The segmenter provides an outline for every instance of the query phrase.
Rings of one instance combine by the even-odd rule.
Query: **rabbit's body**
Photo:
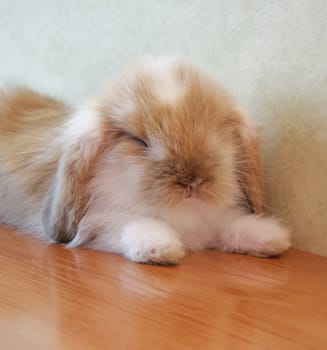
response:
[[[263,179],[256,126],[240,113],[232,99],[212,80],[188,65],[177,61],[152,59],[144,62],[118,79],[100,96],[79,110],[73,111],[64,104],[27,90],[6,91],[0,94],[0,222],[60,242],[66,242],[71,247],[83,245],[122,254],[137,262],[177,263],[185,251],[212,248],[261,256],[278,255],[289,246],[288,231],[273,219],[256,216],[250,212],[263,214]]]
[[[59,138],[63,131],[63,123],[72,111],[65,104],[34,92],[28,89],[12,88],[5,91],[0,91],[0,222],[40,235],[44,234],[44,229],[42,223],[42,214],[43,202],[57,167],[61,152],[61,147]]]

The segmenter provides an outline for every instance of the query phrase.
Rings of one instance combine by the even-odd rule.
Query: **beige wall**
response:
[[[1,0],[0,8],[0,84],[11,81],[27,84],[76,103],[94,91],[110,74],[127,62],[146,53],[181,54],[215,74],[235,95],[255,119],[264,125],[264,150],[268,182],[269,204],[273,213],[281,214],[293,229],[293,239],[297,247],[327,255],[327,2],[316,0],[263,1],[259,0],[220,1],[200,0],[124,0],[118,1],[94,0],[44,1]]]

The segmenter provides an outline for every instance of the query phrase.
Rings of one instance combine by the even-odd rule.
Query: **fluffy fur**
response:
[[[145,263],[176,264],[187,250],[217,248],[225,251],[264,256],[279,255],[290,246],[288,230],[275,220],[263,217],[264,205],[263,173],[260,157],[258,128],[241,113],[232,98],[211,78],[189,65],[179,60],[152,58],[143,61],[129,69],[107,86],[103,93],[77,111],[73,111],[62,103],[28,90],[19,89],[0,92],[0,222],[46,237],[53,241],[68,243],[68,248],[83,245],[121,254],[134,261]]]

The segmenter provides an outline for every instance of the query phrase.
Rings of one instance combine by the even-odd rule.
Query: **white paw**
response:
[[[174,230],[162,222],[154,219],[147,218],[133,221],[127,224],[123,231],[121,239],[122,253],[130,260],[141,263],[160,264],[177,264],[185,254],[184,251],[183,246]]]
[[[290,248],[291,244],[290,240],[287,238],[283,239],[272,239],[262,243],[260,247],[255,250],[249,250],[247,253],[254,256],[259,257],[272,257],[281,255],[285,251]]]
[[[246,220],[242,220],[237,223],[238,229],[243,232],[240,235],[238,245],[239,247],[238,252],[260,257],[271,257],[280,255],[291,246],[290,235],[289,230],[278,222],[278,221],[272,218],[268,218],[249,216]]]

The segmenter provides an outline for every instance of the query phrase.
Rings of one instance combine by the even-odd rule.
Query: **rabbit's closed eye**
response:
[[[150,147],[149,146],[148,142],[146,141],[142,138],[132,134],[128,133],[125,134],[128,139],[146,148]]]

